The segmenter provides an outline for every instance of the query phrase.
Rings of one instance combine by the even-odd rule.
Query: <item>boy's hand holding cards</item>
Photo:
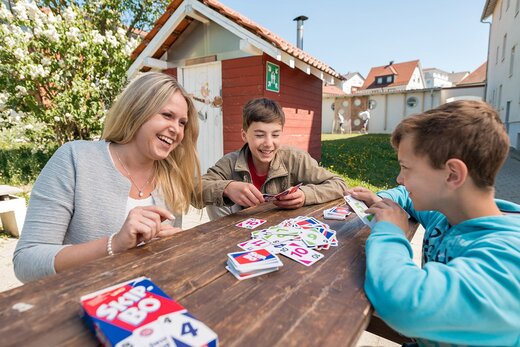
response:
[[[362,201],[358,200],[354,198],[350,195],[344,196],[345,200],[363,222],[371,228],[373,227],[376,222],[375,216],[371,214],[368,214],[365,212],[368,208],[366,204]]]
[[[287,189],[280,193],[274,195],[270,194],[263,194],[264,200],[267,202],[278,200],[280,200],[280,198],[286,195],[291,194],[297,191],[302,185],[302,183],[300,183],[296,185]]]

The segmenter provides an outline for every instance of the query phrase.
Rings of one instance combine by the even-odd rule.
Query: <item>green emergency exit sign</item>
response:
[[[268,61],[266,67],[266,90],[273,92],[279,92],[280,90],[280,68],[279,66]]]

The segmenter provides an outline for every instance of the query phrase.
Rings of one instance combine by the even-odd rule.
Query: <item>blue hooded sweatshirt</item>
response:
[[[366,243],[367,263],[365,287],[366,294],[380,317],[392,328],[406,336],[415,338],[420,346],[520,346],[520,205],[496,199],[497,206],[505,215],[476,218],[451,226],[445,215],[435,211],[415,211],[405,188],[401,186],[377,194],[381,197],[390,199],[401,205],[405,211],[425,228],[423,247],[423,267],[419,268],[413,261],[412,249],[402,230],[394,224],[384,221],[376,223]]]

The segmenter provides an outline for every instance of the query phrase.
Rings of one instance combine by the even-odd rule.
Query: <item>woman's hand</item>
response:
[[[156,206],[147,206],[145,207],[136,207],[130,211],[120,231],[113,237],[112,246],[114,253],[118,253],[135,247],[142,242],[147,242],[156,237],[164,237],[172,235],[180,231],[180,229],[172,227],[168,225],[162,225],[163,220],[172,220],[176,218],[168,211],[164,208]]]
[[[357,186],[359,187],[354,187],[347,190],[346,195],[350,195],[354,198],[363,201],[369,207],[375,203],[382,200],[382,198],[381,198],[367,188],[361,187]]]

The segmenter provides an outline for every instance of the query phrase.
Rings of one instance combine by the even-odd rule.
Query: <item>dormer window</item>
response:
[[[394,82],[394,75],[387,75],[385,76],[380,76],[376,77],[376,85],[389,84]]]

